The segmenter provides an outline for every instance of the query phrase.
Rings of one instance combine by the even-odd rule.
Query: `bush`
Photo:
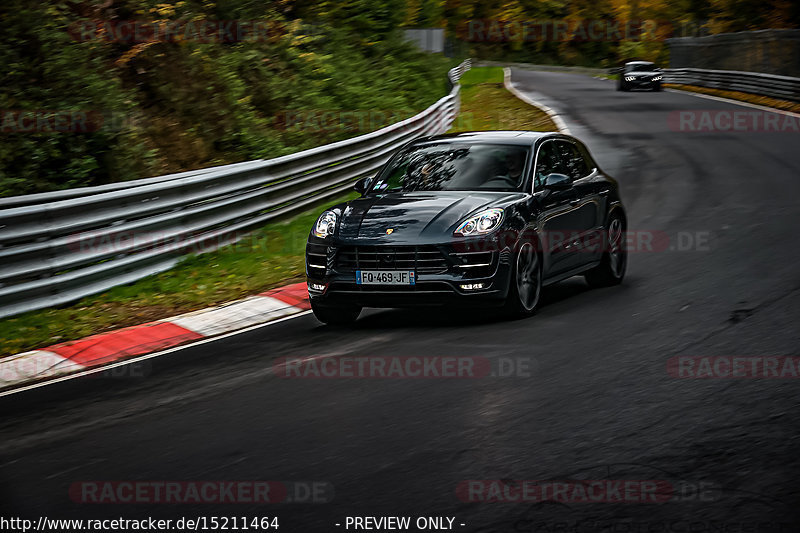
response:
[[[4,130],[0,154],[0,197],[119,181],[258,158],[271,158],[366,132],[343,128],[286,127],[281,121],[286,111],[315,110],[395,111],[408,115],[421,110],[446,94],[448,59],[420,52],[402,40],[395,29],[403,12],[396,1],[372,2],[365,0],[322,2],[303,9],[288,1],[284,12],[276,12],[268,2],[180,2],[165,5],[141,0],[106,2],[103,7],[89,1],[59,1],[7,0],[0,9],[6,27],[0,41],[0,60],[7,70],[0,102],[5,118],[20,110],[87,111],[104,119],[98,131],[27,133]],[[282,23],[286,31],[265,42],[214,43],[185,42],[126,43],[76,39],[68,32],[77,22],[89,20],[259,20]],[[304,23],[299,16],[308,16],[314,24]]]

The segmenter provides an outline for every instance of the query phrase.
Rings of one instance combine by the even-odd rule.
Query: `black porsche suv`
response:
[[[397,307],[444,304],[502,306],[515,314],[531,314],[536,310],[542,286],[582,273],[592,286],[606,286],[621,283],[626,269],[625,237],[626,217],[615,180],[601,171],[581,141],[563,134],[516,131],[489,131],[436,136],[420,139],[401,148],[374,177],[360,179],[355,186],[361,197],[323,211],[309,234],[306,252],[306,271],[312,310],[323,323],[343,324],[355,321],[363,307]]]

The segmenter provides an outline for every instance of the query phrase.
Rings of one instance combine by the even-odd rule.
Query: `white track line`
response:
[[[569,135],[570,131],[563,119],[553,110],[549,107],[532,99],[514,87],[511,81],[511,69],[508,67],[504,67],[504,85],[506,89],[519,99],[541,110],[551,118],[560,132]]]
[[[670,88],[666,88],[663,90],[671,92],[685,94],[693,96],[722,102],[760,110],[800,118],[800,113],[796,113],[771,107],[745,102],[737,100],[690,91]]]
[[[296,314],[260,324],[256,324],[239,330],[233,331],[216,336],[197,340],[196,342],[170,348],[162,351],[146,354],[107,365],[68,375],[58,378],[41,382],[10,390],[0,392],[0,397],[8,396],[22,392],[78,378],[105,371],[111,369],[162,356],[174,352],[225,338],[302,316],[310,314],[312,310],[307,310]]]

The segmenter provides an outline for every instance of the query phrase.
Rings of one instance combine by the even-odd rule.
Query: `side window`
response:
[[[565,168],[563,173],[569,176],[574,180],[581,179],[589,174],[588,167],[581,153],[575,145],[569,142],[563,141],[555,141],[558,147],[558,151]]]
[[[534,178],[534,191],[540,190],[548,174],[555,173],[561,173],[561,166],[558,153],[556,149],[555,142],[551,141],[546,141],[540,146],[536,161],[536,166]]]

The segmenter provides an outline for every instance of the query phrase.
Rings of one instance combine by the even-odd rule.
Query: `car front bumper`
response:
[[[489,307],[502,305],[507,295],[511,273],[511,249],[497,247],[492,243],[477,241],[473,243],[377,246],[348,243],[330,243],[311,237],[307,245],[306,270],[310,297],[314,303],[322,305],[355,305],[363,307],[406,307],[451,305]],[[413,270],[416,278],[414,285],[365,285],[356,283],[356,270]],[[463,286],[480,284],[482,288],[467,288]],[[358,248],[360,252],[354,261],[354,248]]]
[[[660,80],[644,79],[637,79],[632,81],[626,81],[625,83],[629,88],[634,89],[640,88],[643,89],[651,89],[660,86]]]

